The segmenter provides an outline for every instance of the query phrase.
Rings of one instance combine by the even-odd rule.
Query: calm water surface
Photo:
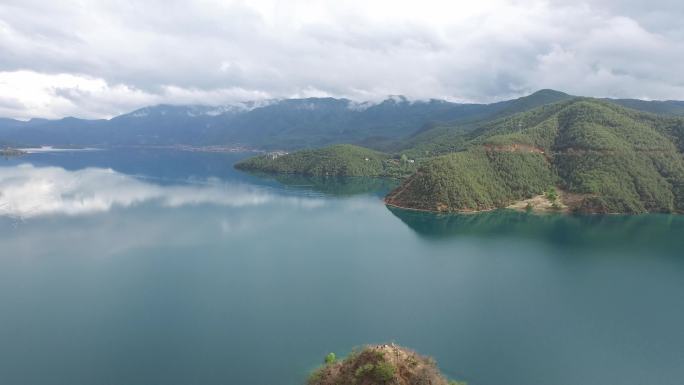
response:
[[[0,385],[187,385],[191,384],[288,385],[304,384],[308,372],[331,350],[341,355],[360,344],[394,341],[435,357],[444,373],[473,385],[679,385],[684,376],[684,218],[665,215],[566,217],[497,212],[478,215],[442,216],[387,209],[379,198],[394,182],[374,179],[263,178],[234,171],[231,164],[248,154],[212,154],[139,149],[62,153],[44,153],[0,162]]]

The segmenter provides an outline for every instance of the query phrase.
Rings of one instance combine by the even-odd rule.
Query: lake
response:
[[[540,216],[504,211],[472,215],[437,215],[386,208],[381,198],[397,182],[379,179],[333,179],[250,175],[233,170],[232,163],[249,155],[135,149],[80,152],[44,152],[0,161],[0,383],[12,385],[214,385],[304,385],[307,375],[331,351],[343,356],[355,346],[393,341],[434,357],[445,374],[473,385],[678,385],[684,377],[684,218],[670,215],[610,216]]]

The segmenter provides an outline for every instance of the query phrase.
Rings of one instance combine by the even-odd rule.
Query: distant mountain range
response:
[[[473,123],[526,111],[545,104],[566,100],[573,97],[554,90],[543,90],[522,98],[489,104],[462,104],[440,100],[410,101],[403,97],[392,97],[378,103],[358,103],[346,99],[324,98],[293,99],[258,102],[250,102],[218,107],[197,105],[185,106],[162,105],[147,107],[107,120],[88,120],[69,117],[57,120],[35,119],[28,121],[0,118],[0,143],[15,145],[109,146],[122,145],[238,145],[261,149],[290,149],[310,148],[339,143],[353,143],[376,149],[389,150],[403,146],[407,140],[438,126],[458,126],[462,129]],[[626,99],[613,102],[635,109],[669,115],[684,116],[684,102],[668,101],[647,101]]]

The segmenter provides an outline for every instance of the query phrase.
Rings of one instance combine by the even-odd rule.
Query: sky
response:
[[[164,103],[221,105],[243,101],[303,97],[343,97],[358,101],[379,101],[390,95],[404,95],[413,101],[432,98],[463,102],[490,102],[518,97],[546,87],[584,96],[684,100],[684,0],[480,0],[476,1],[322,0],[261,0],[239,1],[199,0],[150,0],[144,1],[100,0],[3,0],[0,4],[0,116],[22,119],[66,117],[107,118],[149,105]]]

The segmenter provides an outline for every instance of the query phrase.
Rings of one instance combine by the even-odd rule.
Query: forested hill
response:
[[[291,154],[271,153],[247,159],[236,164],[235,167],[241,170],[283,174],[294,174],[310,176],[394,176],[398,177],[407,176],[415,172],[415,165],[407,159],[394,159],[390,155],[354,145],[341,144],[312,150],[301,150]]]
[[[515,115],[515,113],[525,112],[541,106],[554,104],[553,102],[543,103],[534,103],[545,99],[539,99],[538,95],[544,95],[546,100],[552,100],[556,102],[573,100],[577,97],[563,96],[551,90],[542,90],[537,93],[516,101],[514,105],[491,118],[472,122],[455,122],[444,124],[436,124],[417,132],[413,135],[397,142],[390,150],[405,153],[410,157],[419,158],[429,156],[433,156],[450,153],[462,149],[469,137],[471,138],[486,130],[488,122],[497,122],[498,118]],[[648,101],[629,99],[602,99],[596,100],[645,112],[650,112],[671,117],[684,116],[684,102],[670,101]]]
[[[386,197],[387,204],[405,208],[435,211],[479,211],[511,206],[521,208],[609,213],[684,212],[684,119],[656,115],[624,108],[613,103],[587,98],[574,98],[475,125],[468,130],[440,136],[417,135],[415,145],[392,154],[383,153],[351,145],[339,145],[313,150],[304,150],[281,156],[271,155],[252,158],[237,165],[239,169],[323,176],[328,175],[409,177]]]
[[[454,152],[433,158],[423,163],[417,172],[405,181],[385,199],[389,204],[408,208],[441,211],[474,211],[505,207],[513,203],[545,194],[560,209],[566,207],[580,211],[609,213],[684,212],[684,120],[629,110],[614,104],[593,99],[578,98],[573,100],[550,105],[487,123],[468,133],[455,137]]]

